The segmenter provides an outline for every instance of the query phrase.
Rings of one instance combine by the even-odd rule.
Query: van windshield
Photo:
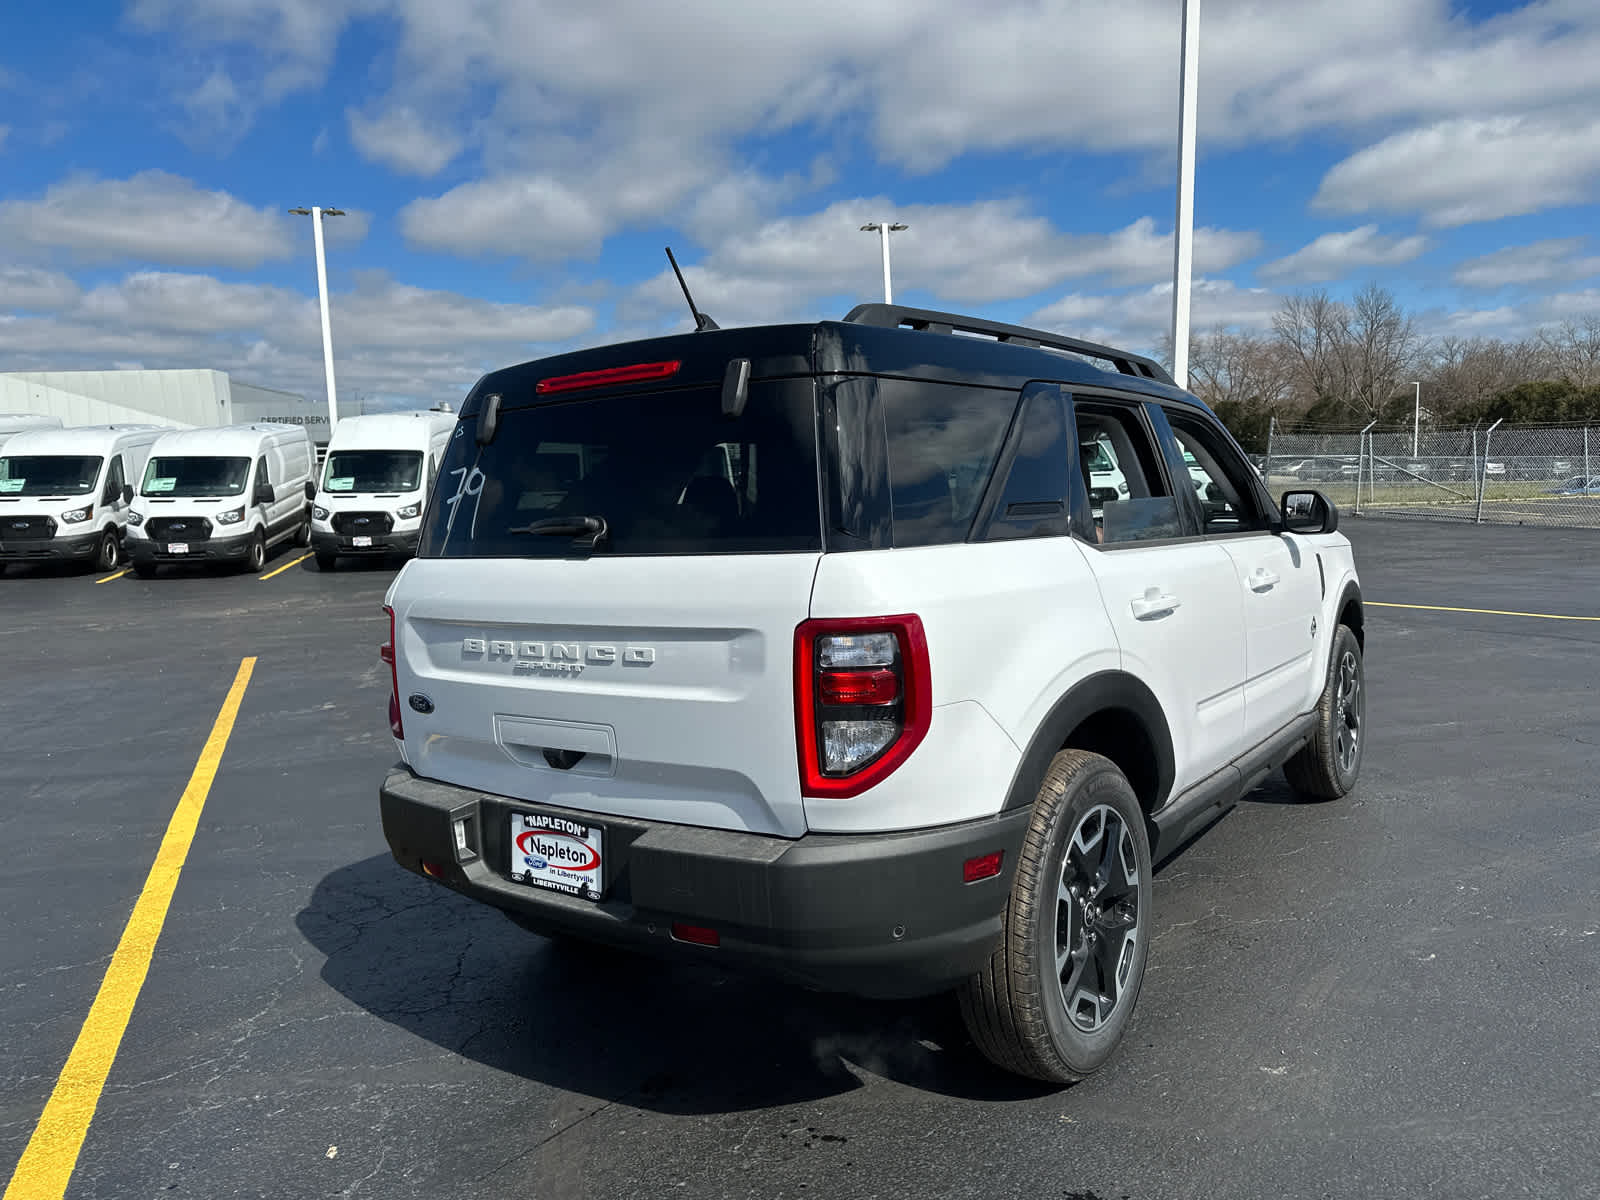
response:
[[[237,495],[244,491],[252,461],[247,458],[211,456],[163,456],[149,459],[140,494],[149,497],[204,497]]]
[[[724,554],[820,550],[821,530],[816,458],[815,392],[810,379],[752,383],[745,412],[733,419],[722,414],[720,385],[646,395],[605,396],[503,411],[496,440],[480,448],[472,437],[453,438],[440,474],[420,552],[423,557],[563,557],[574,553],[574,544],[597,527],[586,518],[603,520],[606,532],[593,543],[593,553],[616,555]]]
[[[419,486],[424,455],[415,451],[366,450],[335,451],[329,455],[325,470],[323,486],[328,493],[384,493],[413,491]]]
[[[56,455],[0,456],[0,495],[81,495],[93,490],[104,459],[100,456]]]

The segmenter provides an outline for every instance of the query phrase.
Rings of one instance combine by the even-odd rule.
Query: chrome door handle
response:
[[[1264,568],[1258,568],[1249,576],[1249,585],[1252,590],[1258,592],[1264,592],[1269,590],[1281,581],[1280,576]]]
[[[1171,613],[1181,606],[1181,601],[1176,596],[1165,593],[1158,587],[1147,588],[1143,595],[1132,599],[1130,608],[1135,619],[1143,620]]]

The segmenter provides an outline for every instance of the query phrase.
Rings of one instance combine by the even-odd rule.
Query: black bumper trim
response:
[[[415,555],[420,539],[420,530],[386,534],[363,535],[372,537],[371,547],[356,547],[351,544],[351,536],[313,530],[312,535],[313,550],[344,556],[399,554]]]
[[[0,540],[0,562],[19,562],[81,561],[93,556],[102,536],[102,529],[97,528],[87,533],[68,537],[59,535],[48,539],[24,539]]]
[[[905,998],[945,991],[978,971],[993,953],[1030,810],[1005,812],[993,818],[909,832],[868,835],[808,834],[795,839],[618,818],[523,802],[418,777],[401,766],[388,775],[379,793],[383,829],[397,863],[420,875],[424,858],[444,868],[442,883],[463,894],[513,914],[526,927],[675,956],[751,968],[820,989],[880,998]],[[605,827],[607,839],[606,899],[597,903],[509,880],[508,828],[511,812],[547,813]],[[722,939],[717,950],[677,943],[669,935],[674,920],[715,928]],[[1000,875],[969,885],[961,879],[965,860],[996,850],[1005,851]],[[472,850],[457,854],[452,822],[467,817]]]
[[[247,534],[232,538],[199,540],[183,543],[189,546],[187,553],[171,554],[165,547],[171,543],[153,541],[147,537],[124,539],[124,551],[133,563],[159,562],[165,564],[192,562],[241,561],[247,556],[252,538]]]

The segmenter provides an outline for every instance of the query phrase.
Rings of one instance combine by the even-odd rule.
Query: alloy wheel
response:
[[[1083,1032],[1095,1033],[1112,1018],[1130,981],[1143,929],[1139,900],[1140,877],[1133,835],[1121,815],[1110,806],[1097,805],[1080,819],[1066,847],[1058,889],[1053,947],[1061,999],[1069,1019]]]

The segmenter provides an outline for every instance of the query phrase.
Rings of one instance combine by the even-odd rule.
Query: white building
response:
[[[290,393],[232,381],[225,371],[197,370],[165,370],[49,371],[0,373],[0,412],[31,413],[59,417],[65,426],[117,423],[156,423],[182,427],[228,425],[261,421],[305,425],[318,445],[326,445],[330,434],[325,403]]]

